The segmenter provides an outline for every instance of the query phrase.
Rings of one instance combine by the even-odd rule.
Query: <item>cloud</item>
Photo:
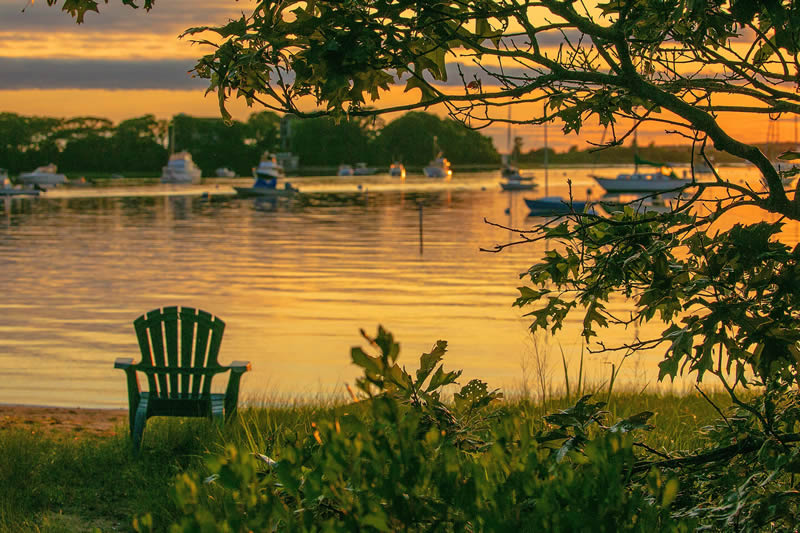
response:
[[[47,59],[0,58],[0,90],[53,89],[111,89],[140,90],[147,89],[180,90],[202,89],[207,87],[207,81],[193,78],[187,73],[194,65],[194,61],[178,60],[134,60],[130,61],[108,60]]]
[[[173,37],[189,27],[200,25],[216,25],[225,23],[229,18],[238,18],[242,12],[251,13],[254,4],[252,0],[237,2],[233,0],[162,0],[155,3],[155,7],[148,13],[143,8],[135,9],[122,5],[121,0],[110,0],[107,5],[101,1],[98,6],[99,13],[87,13],[84,24],[78,26],[69,14],[61,11],[62,2],[54,6],[48,6],[44,0],[32,4],[27,0],[0,0],[0,31],[33,32],[72,31],[138,32],[167,34]]]

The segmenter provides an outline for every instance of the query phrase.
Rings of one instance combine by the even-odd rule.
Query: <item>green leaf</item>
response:
[[[461,370],[449,372],[444,372],[443,365],[440,365],[434,374],[425,392],[431,392],[438,388],[455,382],[456,379],[460,376],[462,372]]]
[[[435,366],[443,357],[446,351],[447,346],[447,342],[442,340],[438,340],[431,352],[426,354],[422,354],[420,358],[420,367],[416,373],[416,387],[420,387],[421,385],[428,377]]]
[[[421,93],[420,101],[426,101],[435,99],[437,95],[430,85],[422,79],[416,76],[412,76],[407,82],[404,92],[408,92],[414,89],[419,89]]]
[[[367,355],[360,347],[353,347],[351,350],[351,358],[354,364],[363,368],[369,374],[376,375],[381,373],[382,365],[379,358]]]
[[[609,428],[609,431],[613,433],[626,433],[634,430],[641,429],[649,431],[653,429],[653,425],[647,424],[647,420],[651,418],[655,413],[649,411],[645,411],[633,415],[618,422]]]

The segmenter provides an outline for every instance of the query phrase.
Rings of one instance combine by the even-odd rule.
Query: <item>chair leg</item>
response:
[[[225,420],[223,415],[224,401],[223,399],[212,399],[211,404],[211,415],[213,420],[220,426],[222,426]]]
[[[136,412],[134,424],[132,427],[132,438],[134,450],[137,454],[138,453],[140,446],[147,417],[148,398],[141,398]]]

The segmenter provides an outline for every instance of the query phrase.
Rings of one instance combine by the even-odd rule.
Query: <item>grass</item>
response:
[[[158,418],[148,421],[142,453],[135,457],[131,452],[125,427],[115,437],[85,437],[79,440],[40,435],[29,430],[7,430],[0,433],[0,517],[0,532],[46,532],[108,530],[131,531],[134,516],[151,513],[157,530],[164,529],[177,514],[170,493],[176,474],[204,470],[204,457],[220,452],[227,443],[274,456],[294,433],[304,435],[312,431],[312,423],[333,416],[342,409],[342,405],[318,404],[283,407],[260,407],[241,409],[239,420],[221,429],[205,420]],[[653,411],[655,431],[639,434],[644,443],[660,451],[669,452],[703,446],[701,428],[719,417],[713,407],[698,394],[683,396],[620,392],[613,395],[607,407],[612,420],[643,411]],[[506,403],[506,409],[538,421],[546,413],[568,405],[566,398],[551,398],[547,405],[519,399]],[[723,408],[727,405],[723,395],[711,395],[713,401]]]

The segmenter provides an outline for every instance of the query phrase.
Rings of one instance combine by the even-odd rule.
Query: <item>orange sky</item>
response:
[[[253,0],[161,0],[150,13],[123,7],[113,0],[109,5],[100,5],[101,15],[88,14],[85,24],[78,26],[65,14],[41,1],[25,7],[27,0],[0,0],[0,111],[31,115],[66,117],[88,115],[106,117],[116,121],[149,113],[164,119],[181,112],[197,116],[219,116],[216,97],[204,95],[204,81],[191,79],[187,72],[193,65],[193,60],[206,51],[177,38],[188,27],[206,24],[216,24],[251,10]],[[730,117],[721,117],[722,124],[735,136],[747,142],[766,142],[768,117]],[[587,141],[599,142],[603,129],[588,124],[580,136],[564,136],[556,124],[549,128],[550,146],[562,150],[574,145],[584,148]],[[640,143],[677,144],[684,142],[676,136],[665,136],[663,126],[652,124],[640,128]],[[519,126],[512,129],[512,136],[523,136],[525,149],[538,148],[544,143],[542,127]],[[788,117],[775,123],[778,139],[789,142],[796,138],[794,122]],[[506,151],[506,126],[495,126],[482,131],[491,136],[500,151]],[[235,118],[243,119],[257,109],[248,109],[243,102],[231,101],[229,109]],[[514,109],[515,119],[524,115],[525,109]]]

